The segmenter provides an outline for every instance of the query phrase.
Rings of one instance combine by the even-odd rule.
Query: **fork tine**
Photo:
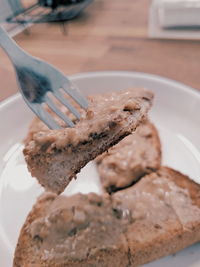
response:
[[[72,97],[83,109],[87,109],[88,105],[87,99],[81,95],[81,94],[75,86],[69,88],[67,85],[63,85],[62,87],[64,91]]]
[[[80,119],[81,117],[80,113],[75,109],[77,108],[73,108],[75,107],[65,98],[64,98],[63,94],[62,94],[57,90],[58,91],[53,91],[53,95],[65,106],[72,112],[77,119]]]
[[[73,127],[75,126],[73,122],[62,112],[59,109],[54,103],[48,96],[47,94],[45,97],[45,102],[51,110],[57,114],[69,127]]]
[[[60,129],[62,128],[51,116],[42,106],[43,105],[37,104],[31,105],[31,106],[27,103],[37,116],[51,129]]]

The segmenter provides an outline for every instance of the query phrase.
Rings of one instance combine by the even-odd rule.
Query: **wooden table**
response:
[[[16,37],[16,41],[26,50],[32,54],[49,62],[61,69],[64,73],[69,74],[88,71],[107,70],[126,70],[146,72],[152,73],[168,77],[182,82],[200,90],[200,41],[167,40],[149,39],[147,33],[148,13],[151,0],[96,0],[80,17],[68,24],[67,29],[67,34],[63,35],[58,24],[39,24],[30,28],[30,35],[21,34]],[[13,68],[4,53],[0,50],[0,80],[1,82],[0,101],[18,91]]]

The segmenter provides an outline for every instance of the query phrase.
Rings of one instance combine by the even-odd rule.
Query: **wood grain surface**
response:
[[[147,72],[164,76],[177,80],[200,90],[200,41],[167,40],[149,39],[147,34],[148,14],[151,0],[96,0],[75,20],[68,23],[66,28],[67,32],[64,36],[59,25],[60,24],[39,24],[31,27],[29,36],[23,33],[15,38],[18,44],[33,55],[41,58],[53,64],[67,74],[72,74],[80,72],[104,70],[123,70]],[[4,52],[0,49],[0,79],[1,83],[0,96],[0,101],[17,92],[17,87],[14,72],[12,66]]]

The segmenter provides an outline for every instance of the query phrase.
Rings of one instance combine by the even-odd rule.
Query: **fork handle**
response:
[[[10,38],[6,31],[0,26],[0,45],[7,54],[10,59],[11,59],[13,63],[17,62],[21,58],[22,54],[26,55],[25,51],[22,50],[12,38]]]

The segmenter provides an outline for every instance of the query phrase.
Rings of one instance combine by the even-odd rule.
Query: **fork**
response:
[[[15,69],[20,91],[26,103],[35,114],[51,129],[60,129],[61,127],[44,107],[45,103],[49,108],[52,111],[65,122],[68,127],[74,127],[75,125],[73,121],[67,115],[63,113],[55,102],[50,96],[51,94],[61,103],[79,120],[81,116],[79,112],[65,96],[66,93],[85,110],[88,106],[87,98],[83,97],[78,90],[63,73],[53,66],[30,55],[17,45],[14,40],[10,38],[4,29],[0,26],[0,45],[7,54],[11,61]]]

